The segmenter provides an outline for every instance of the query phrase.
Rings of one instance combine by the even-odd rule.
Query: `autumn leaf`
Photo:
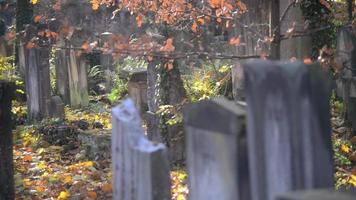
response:
[[[82,49],[87,53],[89,53],[91,50],[90,45],[88,41],[86,41],[81,45],[81,49]]]
[[[175,49],[175,47],[173,45],[173,38],[168,38],[165,43],[165,47],[164,45],[161,49],[161,51],[170,52],[174,51]]]
[[[27,155],[25,156],[24,156],[23,160],[26,161],[27,161],[31,162],[33,158],[32,157],[31,155]]]
[[[39,23],[42,18],[42,16],[38,15],[34,17],[33,20],[35,23]]]
[[[329,10],[331,10],[331,7],[329,3],[325,0],[319,0],[320,4],[321,4]]]
[[[65,184],[72,183],[73,180],[71,176],[65,176],[62,180],[63,183]]]
[[[136,18],[136,22],[138,27],[140,28],[141,27],[143,22],[142,23],[143,18],[142,15],[138,15]]]
[[[169,62],[164,65],[166,66],[164,66],[167,71],[171,71],[173,68],[174,67],[172,62]]]
[[[70,193],[67,191],[64,191],[60,192],[59,196],[57,198],[61,200],[65,200],[69,198],[70,197]]]
[[[87,194],[88,197],[92,199],[96,199],[97,197],[97,193],[94,191],[88,191]]]
[[[237,5],[239,8],[241,13],[245,13],[247,10],[247,8],[246,4],[239,0],[238,2],[237,0]]]
[[[191,28],[194,33],[198,32],[197,31],[197,28],[198,26],[196,22],[194,20],[194,23],[193,23]]]
[[[303,59],[304,64],[309,64],[307,65],[312,64],[312,59],[308,57]]]
[[[38,0],[31,0],[30,2],[34,5],[38,3]]]
[[[213,8],[217,8],[221,6],[222,0],[209,0],[209,5]]]
[[[356,187],[356,175],[351,175],[349,182],[351,184],[355,187]]]
[[[341,151],[345,153],[349,153],[350,151],[350,149],[348,145],[344,144],[342,144],[340,148],[341,148]]]
[[[99,0],[91,0],[91,6],[94,11],[98,10],[100,5],[100,4]]]
[[[45,187],[43,186],[36,186],[35,189],[37,192],[41,193],[45,192]]]
[[[112,192],[112,184],[104,184],[101,188],[102,191],[107,193]]]
[[[234,37],[229,40],[229,44],[231,45],[235,45],[236,46],[240,45],[241,40],[239,35],[238,37]]]

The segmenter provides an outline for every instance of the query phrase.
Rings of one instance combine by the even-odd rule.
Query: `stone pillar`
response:
[[[55,54],[56,60],[55,64],[56,64],[55,68],[56,76],[56,85],[58,94],[62,99],[65,104],[70,104],[70,97],[69,86],[68,67],[67,68],[68,64],[69,51],[65,49],[58,49]]]
[[[75,108],[84,107],[88,105],[89,103],[88,86],[87,79],[87,68],[88,64],[86,60],[84,55],[77,56],[74,49],[70,49],[70,51],[68,61],[68,73],[69,83],[70,99],[70,103],[71,107]]]
[[[199,200],[214,200],[218,199],[231,200],[244,200],[251,199],[249,179],[245,123],[245,108],[223,98],[219,99],[207,100],[195,103],[186,107],[184,114],[186,135],[187,157],[187,161],[189,184],[189,193],[190,199]]]
[[[26,73],[25,77],[26,87],[27,101],[28,113],[28,117],[30,121],[39,121],[44,118],[48,117],[48,103],[50,99],[50,85],[49,62],[49,48],[42,47],[36,48],[26,49],[26,62],[25,60],[26,68]]]
[[[251,178],[252,200],[274,200],[278,194],[294,190],[333,187],[333,153],[331,141],[330,110],[329,102],[330,96],[330,88],[327,88],[327,81],[320,66],[307,66],[299,62],[284,64],[268,61],[259,61],[246,64],[245,69],[247,104],[248,153]]]
[[[113,125],[112,134],[113,185],[114,200],[130,200],[134,199],[147,200],[170,200],[170,185],[169,166],[167,150],[163,144],[155,143],[149,141],[144,134],[140,117],[138,110],[136,109],[132,100],[126,99],[118,106],[112,109],[112,121]]]

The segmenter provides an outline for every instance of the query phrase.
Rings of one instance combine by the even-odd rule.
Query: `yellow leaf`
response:
[[[31,0],[31,3],[34,5],[38,3],[38,0]]]
[[[61,181],[66,184],[68,183],[71,183],[72,181],[72,177],[70,176],[65,176],[63,180]]]
[[[69,198],[70,197],[70,193],[67,191],[64,191],[60,192],[59,196],[57,198],[61,200],[65,200]]]
[[[355,188],[356,186],[356,176],[355,175],[351,175],[351,180],[350,178],[349,183],[353,185]]]
[[[341,151],[345,153],[349,153],[350,152],[350,148],[345,144],[342,144],[341,147]]]

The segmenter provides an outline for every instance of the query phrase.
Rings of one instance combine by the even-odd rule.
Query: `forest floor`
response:
[[[70,199],[78,200],[87,199],[93,199],[104,200],[112,198],[112,184],[111,159],[99,159],[89,160],[84,154],[81,144],[69,134],[67,140],[64,145],[56,138],[43,137],[44,131],[49,131],[52,135],[54,129],[59,124],[56,120],[44,121],[37,125],[18,125],[14,131],[14,156],[16,199],[21,200]],[[66,109],[66,120],[65,124],[75,129],[79,128],[88,129],[92,129],[92,124],[96,124],[101,129],[111,129],[110,114],[109,109],[105,109],[105,106],[101,105],[84,111]],[[184,169],[176,169],[171,171],[171,185],[172,199],[185,200],[188,192],[187,185],[187,176]],[[15,103],[13,111],[19,118],[26,116],[26,107]],[[77,134],[74,130],[73,134]]]
[[[51,133],[59,122],[55,120],[41,122],[40,124],[34,125],[18,125],[14,130],[14,156],[16,199],[22,200],[65,199],[112,199],[112,187],[111,182],[112,176],[110,159],[97,159],[91,160],[85,157],[81,144],[76,140],[71,137],[77,133],[75,129],[111,129],[110,114],[110,107],[106,105],[95,105],[90,108],[85,110],[71,110],[66,107],[66,119],[65,124],[74,129],[73,134],[66,137],[67,141],[63,141],[59,138],[43,137],[44,132],[49,132],[47,136],[55,134]],[[356,137],[352,137],[351,130],[344,126],[339,106],[333,106],[332,119],[333,135],[332,133],[335,167],[335,188],[350,187],[356,187]],[[182,200],[186,199],[188,193],[187,182],[187,175],[185,169],[179,169],[171,171],[171,187],[172,199],[178,200]],[[12,109],[16,116],[17,124],[23,124],[23,119],[26,115],[26,108],[16,102]]]

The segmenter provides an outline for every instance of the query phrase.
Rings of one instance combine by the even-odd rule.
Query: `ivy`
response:
[[[335,41],[336,33],[335,28],[332,23],[332,11],[328,9],[325,5],[321,4],[320,1],[312,0],[304,0],[299,4],[305,18],[305,23],[308,24],[308,29],[311,30],[322,29],[319,31],[311,33],[312,43],[313,44],[312,55],[313,58],[317,58],[319,54],[319,50],[326,45],[329,47],[334,46],[333,41]]]

